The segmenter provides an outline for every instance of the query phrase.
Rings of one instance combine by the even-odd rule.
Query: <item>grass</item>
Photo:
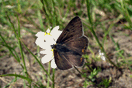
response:
[[[94,62],[99,62],[100,60],[97,56],[95,52],[94,47],[102,51],[107,59],[107,63],[110,63],[114,68],[119,69],[123,68],[128,69],[132,71],[131,65],[132,63],[132,55],[125,55],[126,52],[120,47],[120,43],[116,40],[115,40],[113,31],[116,31],[113,29],[118,29],[120,28],[124,30],[122,31],[131,31],[132,29],[132,23],[131,19],[132,13],[132,1],[130,0],[114,0],[116,1],[110,0],[79,0],[81,1],[72,0],[66,1],[68,0],[37,0],[33,1],[29,0],[22,0],[24,1],[18,0],[1,0],[0,3],[1,7],[0,8],[0,50],[1,54],[0,55],[0,59],[1,59],[6,56],[13,56],[14,58],[21,67],[23,71],[18,73],[17,75],[14,71],[12,74],[0,74],[1,77],[10,76],[14,76],[14,77],[11,82],[7,84],[6,83],[5,88],[8,86],[12,87],[11,83],[12,84],[15,83],[19,79],[20,79],[24,80],[23,85],[23,87],[32,87],[32,86],[36,88],[48,88],[50,87],[55,88],[55,73],[56,73],[55,69],[51,69],[50,66],[50,62],[47,71],[41,63],[39,58],[22,42],[22,38],[25,36],[31,34],[29,35],[35,36],[35,34],[39,31],[44,31],[44,32],[50,27],[54,27],[58,25],[60,26],[60,30],[63,30],[66,25],[73,17],[78,16],[81,18],[83,23],[85,34],[89,39],[89,40],[93,41],[91,45],[91,43],[89,43],[88,49],[91,53],[89,55],[87,54],[83,56],[86,58],[86,62],[80,74],[85,80],[84,84],[83,82],[83,87],[87,88],[90,84],[100,87],[109,87],[112,79],[111,77],[107,79],[103,79],[99,84],[95,84],[98,73],[101,72],[101,68],[96,68],[90,67],[94,60]],[[25,56],[26,54],[23,49],[23,46],[34,58],[36,64],[37,62],[40,67],[41,71],[42,74],[43,72],[43,80],[47,80],[46,81],[46,85],[43,85],[42,80],[38,76],[39,83],[35,81],[32,79],[32,75],[30,73],[27,69],[26,57]],[[113,59],[109,57],[107,44],[110,40],[111,42],[111,46],[112,44],[115,50],[110,52],[111,53],[116,57],[114,62],[110,59]],[[88,70],[89,72],[90,70],[90,75],[86,74]],[[39,52],[39,47],[38,50],[36,48],[36,52]],[[16,51],[17,48],[19,48],[19,51]],[[25,31],[24,33],[21,31]],[[123,34],[126,35],[128,34]]]

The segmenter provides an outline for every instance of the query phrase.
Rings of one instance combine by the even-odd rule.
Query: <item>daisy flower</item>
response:
[[[104,53],[101,52],[101,50],[99,50],[99,57],[103,60],[105,61],[105,57]]]
[[[38,32],[36,35],[37,38],[35,42],[36,44],[37,45],[43,49],[45,50],[39,52],[42,54],[46,54],[42,57],[41,61],[43,64],[48,62],[51,61],[51,66],[52,68],[56,68],[58,66],[56,66],[53,53],[53,49],[52,49],[51,45],[56,44],[56,42],[58,38],[62,32],[62,31],[57,30],[59,29],[59,26],[54,27],[50,32],[50,28],[49,30],[48,28],[46,32],[41,32],[43,31]]]

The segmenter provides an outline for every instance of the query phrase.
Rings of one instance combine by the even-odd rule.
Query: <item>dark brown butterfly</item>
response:
[[[54,50],[54,54],[55,62],[58,68],[62,70],[66,70],[72,68],[74,66],[82,66],[84,62],[84,58],[82,58],[82,54],[84,53],[87,48],[88,44],[88,40],[86,36],[85,37],[83,32],[81,19],[77,16],[76,17],[72,19],[63,31],[62,33],[57,40],[56,44],[54,45],[52,45],[52,47]]]

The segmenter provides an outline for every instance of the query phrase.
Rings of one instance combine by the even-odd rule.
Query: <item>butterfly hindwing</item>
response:
[[[85,49],[86,50],[88,45],[88,41],[87,37],[83,36],[82,36],[78,38],[69,42],[65,43],[66,46],[72,50],[77,52],[82,55],[83,54],[85,53]]]
[[[65,44],[60,44],[56,45],[56,50],[54,50],[55,61],[57,65],[58,68],[62,70],[66,70],[67,69],[72,68],[72,66],[82,66],[84,62],[84,58],[82,58],[82,55],[85,51],[88,45],[88,41],[86,37],[84,36],[83,36],[79,38],[74,41],[74,40]]]
[[[64,70],[72,68],[72,66],[66,58],[66,56],[65,58],[63,53],[63,55],[59,52],[56,51],[58,50],[54,50],[54,54],[55,62],[58,68],[62,70]]]
[[[77,52],[73,50],[67,48],[66,46],[62,45],[56,45],[56,50],[54,50],[55,63],[56,63],[58,68],[62,70],[66,70],[70,68],[72,68],[72,66],[82,66],[83,62],[84,59],[81,58],[81,54],[80,54]]]
[[[67,43],[66,42],[66,46],[73,52],[77,54],[74,54],[70,53],[73,55],[67,54],[65,54],[66,56],[70,58],[69,61],[73,66],[82,66],[84,62],[84,58],[82,58],[82,54],[84,54],[87,48],[88,44],[88,39],[84,36],[83,36],[79,38],[74,41]]]

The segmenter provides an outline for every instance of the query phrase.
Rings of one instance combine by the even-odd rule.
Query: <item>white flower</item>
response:
[[[35,42],[37,45],[43,49],[45,50],[39,52],[42,54],[46,54],[44,55],[46,56],[42,57],[41,61],[43,64],[48,62],[51,61],[51,66],[52,68],[56,68],[57,67],[55,63],[53,52],[53,48],[52,50],[51,45],[56,44],[56,42],[58,38],[62,32],[62,31],[57,30],[59,29],[59,26],[54,27],[50,32],[50,28],[49,30],[48,28],[46,32],[41,32],[41,31],[36,34],[37,38]]]
[[[105,57],[104,53],[101,52],[101,50],[99,50],[99,57],[103,60],[105,61]]]
[[[4,6],[9,9],[11,9],[15,7],[15,6],[8,5]]]

